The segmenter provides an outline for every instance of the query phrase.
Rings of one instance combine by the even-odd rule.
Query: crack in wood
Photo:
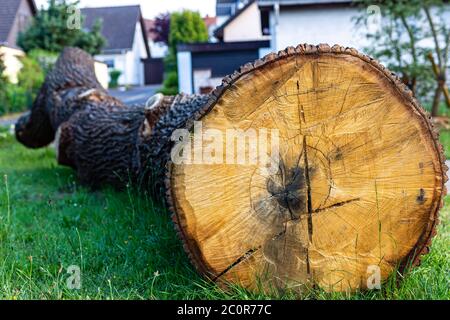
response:
[[[344,206],[345,204],[349,204],[349,203],[361,200],[360,198],[356,198],[352,199],[340,202],[334,204],[323,208],[319,208],[312,211],[312,213],[316,213],[328,210],[328,209],[338,207]]]
[[[249,258],[263,246],[257,246],[259,247],[255,248],[249,250],[237,259],[221,272],[215,277],[211,280],[214,282],[215,282],[221,277],[233,268],[242,262],[248,259]]]
[[[307,146],[306,137],[303,138],[304,152],[305,174],[306,185],[307,191],[307,199],[308,225],[308,229],[309,241],[312,241],[313,226],[312,223],[312,215],[313,211],[312,208],[311,187],[311,183],[309,173],[309,167],[307,151]]]

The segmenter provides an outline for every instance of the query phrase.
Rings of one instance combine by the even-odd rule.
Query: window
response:
[[[109,69],[113,69],[115,67],[114,60],[105,60],[104,62],[107,66]]]
[[[262,34],[266,36],[267,36],[271,34],[270,29],[270,12],[267,10],[261,10],[261,22]]]

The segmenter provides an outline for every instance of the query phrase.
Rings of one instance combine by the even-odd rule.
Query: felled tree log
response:
[[[129,183],[138,183],[143,186],[151,188],[154,194],[160,191],[165,173],[165,164],[169,159],[170,151],[172,144],[171,135],[174,130],[184,126],[197,110],[204,105],[209,97],[202,95],[180,95],[176,97],[155,96],[155,100],[146,107],[140,106],[126,107],[112,112],[104,108],[88,108],[73,115],[69,120],[62,124],[58,132],[56,145],[58,162],[75,168],[81,182],[92,187],[98,187],[102,185],[109,184],[119,188]]]
[[[43,85],[34,102],[31,110],[21,117],[16,124],[15,131],[17,140],[26,146],[32,148],[38,148],[43,147],[49,144],[54,140],[56,131],[62,123],[66,121],[75,113],[84,109],[97,108],[104,108],[110,111],[125,108],[124,104],[120,101],[108,95],[106,91],[102,88],[95,75],[94,61],[92,57],[81,49],[73,48],[65,48],[58,59],[53,70],[48,74]]]
[[[168,197],[174,220],[192,261],[202,273],[219,283],[236,282],[247,288],[293,288],[318,287],[331,291],[343,291],[370,288],[377,285],[377,278],[383,281],[395,270],[402,270],[408,264],[417,265],[422,254],[427,253],[438,222],[438,212],[445,194],[446,168],[441,145],[428,117],[407,88],[401,81],[377,62],[353,49],[339,47],[300,45],[246,65],[223,81],[223,85],[213,92],[213,99],[200,110],[198,118],[204,129],[214,128],[224,133],[227,129],[256,130],[266,129],[279,131],[279,170],[275,173],[261,173],[261,163],[243,165],[223,163],[170,165],[167,181]]]
[[[165,190],[175,224],[191,260],[200,272],[217,283],[235,282],[252,289],[320,287],[332,291],[366,289],[379,269],[381,282],[397,268],[419,264],[421,255],[427,252],[438,221],[438,213],[445,192],[446,170],[442,149],[428,117],[401,81],[375,61],[353,50],[340,47],[300,45],[246,65],[229,77],[210,95],[165,97],[157,96],[145,107],[127,107],[111,98],[92,81],[88,84],[75,82],[50,90],[44,88],[29,117],[18,129],[18,139],[31,147],[40,146],[57,134],[56,145],[59,163],[74,167],[82,183],[94,186],[108,184],[122,186],[130,181],[136,182],[144,192],[162,183],[166,168]],[[278,158],[258,140],[256,162],[239,162],[237,154],[251,155],[247,144],[231,143],[236,155],[225,161],[228,150],[211,150],[211,145],[227,147],[227,130],[245,134],[267,132],[279,134],[279,144],[273,136],[267,141],[279,147]],[[191,152],[183,152],[184,156],[195,154],[194,161],[169,161],[171,153],[179,147],[172,139],[175,129],[188,129],[188,139],[181,146],[192,145]],[[54,71],[58,75],[70,61],[63,60]],[[201,121],[200,142],[194,126],[195,121]],[[210,129],[222,136],[213,144]],[[214,154],[214,161],[205,158]]]

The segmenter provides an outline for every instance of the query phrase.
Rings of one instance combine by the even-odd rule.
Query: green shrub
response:
[[[5,113],[5,109],[7,108],[7,90],[8,80],[6,76],[4,75],[5,67],[3,60],[3,55],[0,55],[0,116]]]
[[[23,87],[12,84],[9,84],[7,90],[8,110],[6,110],[6,113],[16,113],[25,111],[30,108],[33,102],[36,95],[32,92]]]
[[[208,42],[208,32],[205,24],[199,13],[187,10],[184,10],[180,12],[175,12],[171,14],[170,19],[169,42],[169,52],[164,61],[165,71],[167,72],[167,76],[163,84],[163,89],[160,91],[165,94],[178,94],[177,63],[177,46],[182,43]]]
[[[162,89],[160,89],[160,92],[165,95],[174,95],[178,94],[178,77],[177,72],[173,71],[167,74],[164,80]]]
[[[6,78],[1,77],[0,82],[0,115],[25,111],[30,108],[45,79],[45,74],[37,61],[28,56],[19,58],[22,64],[22,67],[18,75],[18,84],[11,84]]]
[[[31,93],[33,97],[37,94],[43,83],[45,79],[45,75],[44,72],[37,61],[32,58],[28,56],[19,58],[22,64],[22,67],[18,75],[18,86],[22,88]]]
[[[112,88],[117,88],[118,86],[118,82],[119,78],[121,75],[121,71],[119,70],[114,69],[109,72],[110,78],[109,87]]]
[[[82,28],[85,16],[81,16],[80,25],[77,25],[76,16],[79,1],[59,0],[48,0],[48,6],[39,10],[27,28],[22,32],[20,32],[17,41],[19,46],[27,53],[35,49],[42,49],[54,52],[60,52],[66,46],[78,47],[86,51],[92,55],[99,54],[106,43],[106,39],[101,34],[102,25],[100,20],[96,21],[93,27],[89,31]]]
[[[45,75],[49,73],[57,61],[58,55],[57,53],[51,52],[45,50],[39,49],[33,49],[35,50],[31,50],[28,54],[28,58],[29,57],[37,62],[41,68]]]

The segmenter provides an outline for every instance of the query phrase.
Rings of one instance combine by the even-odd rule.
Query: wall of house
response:
[[[272,31],[272,35],[275,35],[273,41],[273,50],[281,50],[289,46],[295,46],[301,43],[317,44],[322,43],[327,43],[331,45],[338,44],[355,48],[361,50],[365,44],[365,39],[363,35],[355,29],[353,18],[358,15],[358,9],[346,7],[332,7],[330,6],[325,9],[323,7],[299,8],[291,8],[281,7],[278,22],[278,26],[275,26],[275,19],[273,10],[271,13]]]
[[[122,73],[119,79],[119,85],[129,85],[140,86],[144,85],[144,65],[141,59],[147,59],[147,53],[145,48],[145,44],[141,29],[140,23],[137,23],[132,50],[125,50],[121,53],[113,54],[101,54],[94,57],[99,61],[107,63],[112,62],[113,66],[109,66],[109,70],[115,69],[120,70]]]
[[[317,44],[322,43],[327,43],[330,45],[338,44],[344,46],[353,47],[360,51],[364,51],[364,47],[368,47],[369,43],[365,35],[368,30],[362,27],[356,28],[354,18],[359,16],[361,13],[360,9],[343,6],[329,6],[323,7],[303,7],[293,8],[281,7],[278,20],[278,25],[276,25],[275,13],[272,11],[270,17],[271,22],[272,46],[273,51],[282,50],[288,46],[295,46],[301,43]],[[442,12],[444,21],[450,21],[450,4],[447,4],[445,10],[438,8],[432,8],[433,17]],[[431,37],[417,44],[434,49],[434,43]],[[425,30],[429,28],[427,22],[423,21]],[[404,33],[405,41],[407,41],[408,35]]]
[[[132,51],[129,54],[131,55],[130,60],[131,65],[134,66],[130,70],[129,79],[132,79],[130,84],[135,85],[144,85],[145,80],[144,79],[144,64],[141,60],[148,58],[147,52],[145,48],[145,44],[140,23],[138,22],[136,25],[135,33]]]
[[[191,52],[178,52],[177,55],[178,79],[180,93],[193,94],[193,84],[192,61],[192,57]]]
[[[251,5],[228,25],[224,30],[224,41],[227,42],[238,41],[261,40],[265,38],[262,34],[261,22],[260,13],[258,6],[256,2]]]
[[[168,46],[166,45],[162,42],[154,42],[153,40],[149,39],[148,40],[151,56],[153,58],[163,58],[167,55],[168,51]]]
[[[107,65],[104,63],[99,61],[95,61],[94,68],[95,66],[95,73],[98,80],[103,87],[103,88],[108,89],[109,81],[109,71]]]
[[[126,83],[126,74],[124,71],[126,68],[126,53],[122,53],[118,54],[104,54],[96,55],[95,57],[97,61],[103,62],[108,65],[108,72],[114,69],[119,70],[123,73],[121,75],[119,78],[119,85],[122,85]],[[108,74],[108,83],[110,79],[109,76],[109,72]]]
[[[6,75],[11,83],[17,83],[18,79],[18,74],[21,68],[22,68],[22,64],[19,59],[20,57],[26,54],[21,50],[4,46],[0,46],[0,56],[2,56],[5,67],[4,75]]]
[[[261,48],[257,49],[240,50],[226,51],[196,52],[182,51],[177,53],[178,69],[179,91],[190,94],[195,93],[201,93],[202,89],[209,88],[214,88],[220,85],[224,76],[231,74],[241,66],[247,63],[260,58],[268,52],[269,48]]]
[[[8,37],[7,40],[8,45],[13,46],[17,46],[17,39],[19,32],[24,31],[30,22],[33,15],[30,7],[28,1],[24,0],[21,0],[19,7]]]

